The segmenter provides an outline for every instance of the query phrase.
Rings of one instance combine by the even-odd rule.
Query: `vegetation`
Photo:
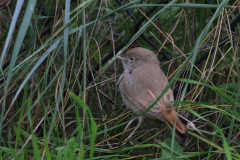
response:
[[[240,159],[240,105],[239,101],[240,91],[239,47],[240,33],[239,17],[240,11],[238,0],[217,0],[209,4],[203,0],[196,1],[170,0],[159,5],[157,0],[140,0],[124,1],[125,6],[121,6],[114,0],[97,0],[59,1],[55,0],[41,1],[5,0],[0,3],[0,43],[1,48],[0,69],[0,159],[168,159]],[[169,84],[158,98],[160,98],[167,89],[171,87],[174,92],[176,110],[182,115],[192,121],[201,134],[194,129],[190,128],[186,141],[182,142],[174,138],[175,133],[170,131],[163,122],[146,118],[144,122],[127,144],[123,144],[124,140],[134,128],[134,123],[123,133],[125,126],[136,117],[124,107],[118,88],[117,81],[123,70],[120,60],[116,60],[116,56],[128,49],[139,46],[152,50],[158,55],[162,69],[169,78]],[[157,6],[155,11],[144,20],[139,30],[134,30],[136,23],[126,11],[128,8],[139,21],[148,11]],[[113,53],[106,63],[100,63],[113,51],[125,42],[120,50]],[[158,50],[141,37],[141,33],[156,45]],[[168,54],[170,61],[160,53]]]

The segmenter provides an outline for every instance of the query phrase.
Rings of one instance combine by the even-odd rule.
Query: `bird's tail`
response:
[[[164,117],[165,117],[165,121],[167,125],[168,125],[171,130],[173,130],[173,127],[176,119],[176,130],[175,134],[178,139],[183,140],[185,139],[187,131],[188,131],[188,126],[193,127],[191,128],[195,128],[195,125],[190,121],[178,114],[177,113],[175,110],[172,110],[170,113],[165,110],[164,110],[161,112]]]

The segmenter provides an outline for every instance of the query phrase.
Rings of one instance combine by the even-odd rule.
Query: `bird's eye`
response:
[[[133,57],[131,57],[130,60],[133,61],[136,59]]]

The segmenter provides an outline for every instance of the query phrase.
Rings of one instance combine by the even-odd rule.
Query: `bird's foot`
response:
[[[128,143],[129,142],[132,146],[133,144],[134,143],[130,140],[131,138],[129,135],[124,141],[123,143],[124,145]]]

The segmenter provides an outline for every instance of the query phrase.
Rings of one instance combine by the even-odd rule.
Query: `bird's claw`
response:
[[[128,143],[129,142],[132,146],[133,144],[133,143],[130,139],[132,138],[130,137],[129,137],[125,139],[123,143],[124,145]]]

